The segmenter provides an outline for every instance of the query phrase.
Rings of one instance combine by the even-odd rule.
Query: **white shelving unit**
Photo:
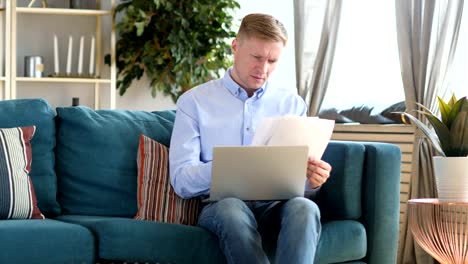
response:
[[[17,6],[17,0],[7,0],[5,11],[7,17],[6,36],[6,75],[11,78],[5,78],[6,90],[4,99],[13,99],[17,98],[18,83],[50,83],[54,84],[61,83],[69,83],[89,85],[94,85],[94,109],[101,109],[101,84],[109,84],[109,109],[116,109],[116,68],[115,47],[116,43],[115,22],[113,14],[115,7],[115,0],[111,0],[111,6],[110,10],[101,10],[101,1],[97,0],[97,10],[81,9],[21,7]],[[29,77],[19,77],[17,71],[17,62],[18,56],[17,43],[18,35],[22,33],[17,29],[20,14],[25,15],[31,14],[40,15],[83,16],[95,17],[96,21],[95,36],[95,56],[96,60],[95,67],[95,76],[102,76],[101,71],[102,67],[100,58],[103,58],[102,35],[102,18],[106,16],[111,17],[110,42],[111,65],[110,68],[109,78],[90,78],[46,77],[37,78]]]
[[[7,20],[8,21],[6,17],[5,2],[2,0],[0,0],[0,29],[2,33],[1,35],[0,33],[0,100],[4,100],[2,99],[9,97],[9,90],[4,88],[7,87],[6,82],[7,78],[5,78],[6,72],[5,73],[6,58],[4,58],[4,55],[8,55],[9,54],[5,52],[6,47],[5,44],[6,33],[5,35],[6,30],[5,29],[9,26],[5,24]]]
[[[35,82],[64,83],[101,83],[101,84],[106,83],[110,83],[113,82],[109,79],[102,79],[82,78],[70,78],[50,77],[35,78],[29,77],[16,77],[16,81],[19,82]]]

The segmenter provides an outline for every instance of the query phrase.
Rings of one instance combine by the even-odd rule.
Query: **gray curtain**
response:
[[[397,35],[401,70],[405,94],[406,107],[408,111],[416,109],[416,102],[420,103],[437,112],[436,95],[442,93],[446,87],[447,77],[449,73],[456,47],[463,8],[463,0],[396,0],[395,5],[396,9]],[[435,181],[432,166],[432,157],[434,153],[430,144],[421,131],[417,130],[413,150],[413,164],[409,195],[409,199],[437,197]],[[401,240],[399,244],[399,251],[398,264],[423,264],[434,263],[434,260],[415,243],[408,225],[408,213],[406,219],[403,219]],[[418,118],[423,117],[419,114]]]
[[[305,101],[308,106],[308,115],[313,116],[318,114],[326,92],[333,61],[339,26],[342,4],[342,0],[331,0],[327,1],[313,0],[294,0],[295,34],[296,81],[298,93]],[[321,21],[316,18],[323,18]]]

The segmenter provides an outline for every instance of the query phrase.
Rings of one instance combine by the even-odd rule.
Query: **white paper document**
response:
[[[330,140],[333,130],[335,122],[334,120],[323,119],[316,117],[282,116],[284,117],[276,117],[266,118],[262,120],[256,130],[253,140],[252,145],[271,145],[280,146],[303,145],[308,145],[309,158],[314,159],[321,159],[322,156]]]

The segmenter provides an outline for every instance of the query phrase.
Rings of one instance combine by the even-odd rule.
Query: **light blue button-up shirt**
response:
[[[294,115],[305,116],[307,107],[303,99],[296,94],[286,89],[269,88],[268,81],[249,98],[246,92],[230,76],[231,69],[228,69],[223,78],[211,81],[193,88],[182,95],[177,102],[177,111],[170,144],[170,173],[171,183],[176,193],[183,198],[189,198],[209,194],[213,148],[215,146],[229,146],[250,145],[257,127],[263,118],[268,117],[287,115]]]

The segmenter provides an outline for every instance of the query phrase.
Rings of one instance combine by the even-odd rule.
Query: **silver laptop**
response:
[[[212,167],[212,174],[210,194],[208,201],[215,201],[229,197],[235,197],[244,200],[284,200],[304,195],[306,176],[308,152],[308,146],[242,146],[240,147],[214,147]]]

